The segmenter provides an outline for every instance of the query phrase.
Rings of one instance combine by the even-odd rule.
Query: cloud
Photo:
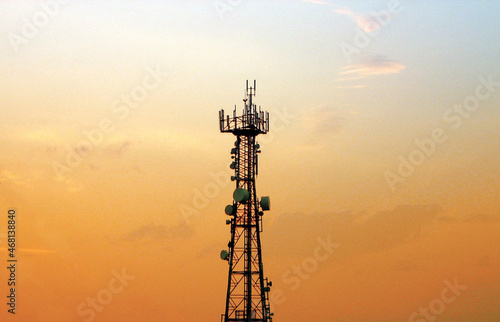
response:
[[[308,151],[324,149],[326,145],[330,144],[332,137],[340,134],[349,120],[353,115],[346,111],[340,110],[334,107],[321,105],[322,106],[316,106],[303,110],[298,118],[301,127],[302,135],[300,139],[296,143],[295,148],[299,150],[300,153],[307,153]]]
[[[491,256],[484,256],[478,260],[477,265],[481,267],[490,267],[492,264]]]
[[[342,68],[342,70],[339,74],[344,76],[337,80],[346,80],[364,78],[370,76],[376,75],[391,74],[395,74],[400,72],[407,67],[401,63],[394,60],[391,60],[384,56],[380,55],[370,57],[363,62],[358,64],[349,65]]]
[[[35,186],[35,181],[40,180],[41,176],[41,171],[37,170],[32,170],[30,175],[20,175],[16,172],[9,170],[4,167],[0,169],[0,184],[7,184],[11,183],[26,188],[33,189]],[[15,170],[18,171],[20,170]]]
[[[458,216],[450,215],[451,214],[440,216],[438,219],[443,222],[448,223],[460,223],[464,222],[469,223],[487,223],[485,224],[497,222],[500,220],[500,214],[474,214],[470,213],[465,215]]]
[[[124,239],[128,241],[149,240],[160,240],[176,238],[179,239],[183,239],[191,236],[193,232],[191,227],[182,222],[178,225],[174,226],[168,226],[161,224],[156,224],[152,223],[145,225],[139,227],[131,231],[123,236],[123,240]]]
[[[214,242],[207,246],[203,248],[199,251],[196,253],[195,258],[200,259],[209,256],[215,257],[219,253],[222,248],[220,248],[221,245],[219,241],[215,242]]]
[[[323,106],[318,107],[314,107],[307,109],[305,114],[301,118],[304,128],[307,130],[314,132],[314,134],[328,135],[332,135],[340,133],[344,126],[345,122],[345,118],[339,110],[335,108],[331,107]]]
[[[335,86],[336,88],[341,89],[356,89],[363,88],[366,86],[364,85],[356,84],[358,85],[342,86]],[[357,113],[352,113],[355,114]],[[340,80],[342,80],[341,78]]]
[[[68,192],[75,193],[82,191],[86,186],[86,185],[83,180],[79,179],[69,176],[67,176],[60,178],[56,176],[52,176],[53,180],[59,183],[64,183]]]
[[[103,150],[104,154],[109,156],[116,157],[120,157],[124,155],[129,149],[131,145],[132,144],[130,140],[124,140],[105,146]]]
[[[317,243],[316,239],[331,236],[331,241],[341,245],[336,251],[336,258],[343,258],[351,257],[361,254],[389,250],[397,246],[419,238],[421,231],[432,223],[443,212],[438,205],[400,205],[389,211],[379,212],[371,216],[361,213],[346,212],[308,215],[300,214],[284,214],[278,217],[269,228],[266,228],[266,234],[273,236],[273,242],[266,243],[267,251],[275,256],[309,256]]]
[[[485,223],[491,223],[496,222],[500,220],[500,216],[499,214],[493,215],[495,214],[469,214],[465,216],[464,215],[463,221],[466,222]]]
[[[303,0],[303,2],[315,4],[331,6],[335,7],[339,7],[335,5],[327,2],[326,1],[316,0]]]
[[[377,12],[372,12],[368,14],[363,14],[357,13],[348,8],[333,4],[326,1],[320,0],[303,0],[303,2],[314,4],[329,6],[337,8],[335,11],[337,13],[348,16],[360,29],[366,33],[372,33],[376,31],[389,22],[395,15],[386,10],[384,10]]]
[[[354,12],[348,8],[344,8],[340,9],[336,9],[335,12],[345,15],[351,18],[352,21],[362,30],[366,33],[371,33],[377,30],[382,26],[382,22],[387,21],[394,16],[390,14],[389,15],[388,11],[382,11],[377,13],[363,14],[359,14]]]
[[[2,169],[4,170],[0,173],[0,179],[1,177],[2,181],[7,181],[11,180],[15,181],[15,180],[19,179],[19,176],[6,169]]]

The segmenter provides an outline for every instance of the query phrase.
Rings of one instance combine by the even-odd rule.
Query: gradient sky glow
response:
[[[233,184],[228,182],[232,135],[218,133],[218,109],[241,108],[246,79],[257,79],[256,103],[271,113],[271,133],[259,138],[261,149],[257,194],[271,196],[273,209],[264,216],[263,253],[265,273],[273,282],[272,308],[276,321],[428,321],[422,309],[439,321],[500,321],[500,105],[500,3],[495,1],[161,1],[0,1],[0,214],[0,255],[6,261],[7,210],[17,209],[18,259],[17,313],[14,319],[2,303],[0,321],[219,321],[224,310],[228,267],[218,256],[230,238],[223,209],[231,200]],[[314,259],[314,250],[328,239],[337,245],[323,262]],[[8,270],[0,269],[1,295],[7,296]],[[87,304],[88,297],[104,300],[98,311]],[[456,293],[449,289],[450,282],[463,286]],[[80,156],[71,165],[69,154]],[[117,274],[130,277],[120,283]]]

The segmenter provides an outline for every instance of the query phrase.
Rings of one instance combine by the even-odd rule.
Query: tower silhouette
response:
[[[262,221],[263,211],[270,210],[270,200],[267,196],[257,199],[255,181],[258,170],[258,157],[260,146],[256,141],[256,137],[260,134],[266,134],[269,130],[269,113],[262,110],[252,103],[256,88],[256,83],[254,79],[253,87],[249,87],[247,79],[246,86],[246,96],[244,100],[244,107],[241,115],[237,115],[236,105],[232,117],[224,115],[224,110],[219,111],[220,132],[225,133],[232,133],[237,137],[234,146],[231,150],[231,157],[233,161],[230,166],[235,172],[231,179],[235,184],[232,204],[226,206],[225,213],[232,218],[225,221],[231,227],[231,239],[228,245],[228,250],[221,250],[221,259],[228,261],[229,267],[225,312],[222,316],[224,322],[235,321],[272,321],[273,315],[270,311],[269,293],[272,282],[264,278],[260,235],[262,231]]]

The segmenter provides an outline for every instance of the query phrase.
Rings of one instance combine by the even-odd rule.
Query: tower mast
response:
[[[223,316],[223,322],[236,321],[272,321],[272,313],[270,312],[269,293],[272,283],[264,279],[260,235],[262,228],[262,220],[263,212],[270,209],[269,197],[262,197],[259,201],[256,194],[255,179],[258,172],[258,155],[260,147],[255,138],[260,134],[266,134],[269,130],[269,113],[257,108],[253,101],[256,89],[256,80],[250,88],[247,79],[246,86],[246,96],[244,100],[244,107],[241,115],[237,115],[236,105],[232,117],[224,115],[224,109],[219,112],[220,132],[225,133],[233,133],[236,137],[235,147],[231,149],[231,157],[233,161],[230,166],[235,172],[231,179],[236,185],[233,195],[233,203],[225,207],[225,213],[232,218],[225,221],[231,228],[231,239],[228,245],[228,250],[221,251],[221,259],[228,261],[229,267],[225,312]]]

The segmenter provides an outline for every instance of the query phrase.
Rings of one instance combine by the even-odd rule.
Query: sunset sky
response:
[[[7,313],[8,305],[1,305],[0,321],[219,321],[225,307],[228,265],[218,257],[231,238],[223,208],[232,201],[234,183],[229,181],[233,134],[219,133],[218,110],[242,106],[246,80],[257,80],[256,104],[271,113],[271,132],[257,139],[261,146],[257,194],[271,197],[272,209],[264,215],[263,256],[265,275],[273,281],[271,306],[276,322],[389,321],[500,321],[500,18],[500,1],[335,1],[331,0],[259,1],[65,1],[0,1],[0,244],[0,291],[4,302],[8,293],[7,210],[16,209],[17,230],[16,315]],[[314,256],[321,249],[322,261]]]

